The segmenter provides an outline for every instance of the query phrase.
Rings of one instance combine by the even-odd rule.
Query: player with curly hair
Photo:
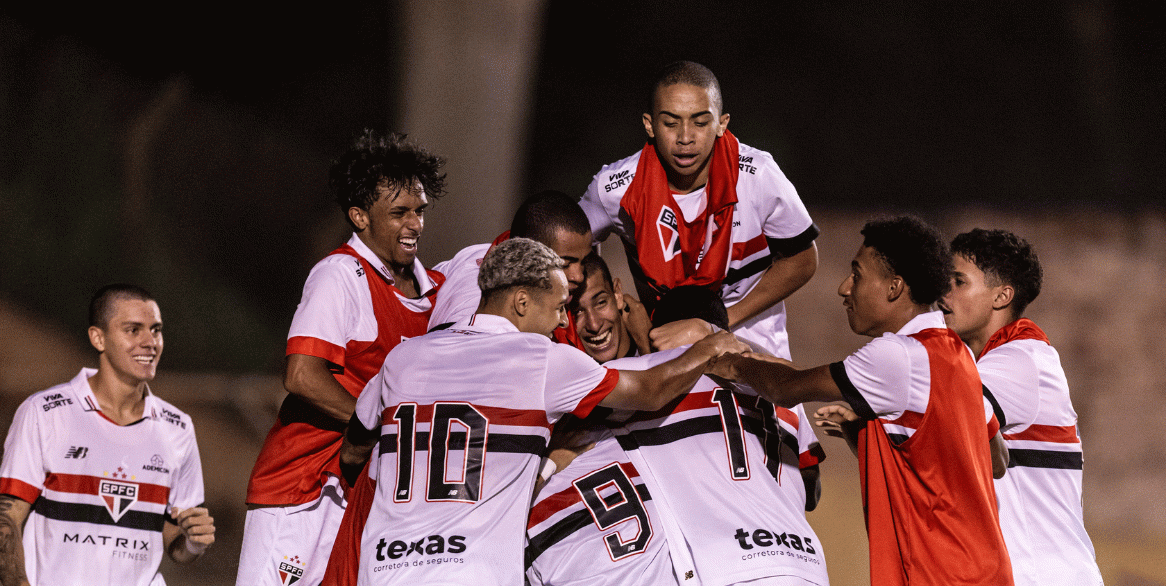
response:
[[[344,428],[354,411],[358,394],[379,370],[387,353],[404,339],[425,333],[435,293],[444,277],[423,267],[417,256],[428,200],[444,194],[443,160],[396,133],[382,136],[367,129],[332,166],[330,180],[337,202],[353,230],[350,240],[312,267],[289,331],[284,384],[289,393],[263,446],[250,478],[247,494],[248,510],[237,582],[240,586],[287,584],[290,576],[313,585],[321,580],[349,495],[340,481],[338,454]]]
[[[869,221],[862,230],[864,241],[851,264],[851,271],[838,288],[853,332],[875,338],[840,362],[805,370],[740,355],[723,357],[714,367],[713,373],[748,384],[775,404],[789,407],[807,401],[844,401],[846,405],[826,406],[818,411],[833,436],[843,432],[857,452],[869,540],[871,582],[878,585],[933,584],[1012,584],[1012,575],[997,515],[993,478],[1004,474],[1008,460],[991,402],[985,397],[972,355],[933,307],[950,286],[952,263],[948,248],[934,229],[912,216]]]

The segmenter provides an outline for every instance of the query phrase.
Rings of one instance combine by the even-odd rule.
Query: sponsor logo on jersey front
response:
[[[306,566],[307,565],[296,556],[289,558],[285,555],[283,560],[277,563],[277,574],[280,580],[281,586],[289,586],[296,583],[303,577]]]
[[[757,171],[757,167],[753,163],[753,156],[743,156],[739,156],[739,171],[755,175]]]
[[[118,522],[137,500],[139,487],[137,483],[103,479],[99,483],[99,493],[114,522]]]
[[[386,538],[381,538],[375,547],[375,563],[371,567],[372,572],[394,571],[412,567],[433,566],[444,564],[465,564],[465,558],[451,554],[460,554],[467,551],[466,536],[454,535],[447,537],[440,535],[431,535],[415,540],[395,540],[389,543]]]
[[[166,468],[164,460],[160,455],[156,454],[151,457],[150,463],[142,466],[142,470],[157,472],[165,474],[169,474],[170,472],[169,468]]]
[[[629,186],[635,175],[629,170],[625,170],[620,172],[609,174],[607,183],[605,186],[605,192],[610,192],[621,187]]]
[[[667,206],[663,206],[661,210],[657,223],[657,228],[661,246],[663,253],[665,262],[671,261],[680,251],[680,247],[678,229],[678,221],[675,212]]]
[[[63,394],[58,393],[55,393],[44,396],[45,403],[42,405],[42,409],[46,412],[54,408],[65,405],[72,405],[73,403],[72,399],[64,396]]]
[[[805,536],[800,536],[790,532],[779,533],[775,531],[760,529],[748,532],[742,528],[738,528],[733,536],[737,541],[741,549],[747,551],[742,556],[742,560],[770,557],[784,557],[796,559],[807,563],[817,565],[822,563],[813,543],[813,538]]]

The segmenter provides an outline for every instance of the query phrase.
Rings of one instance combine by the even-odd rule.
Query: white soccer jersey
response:
[[[377,483],[376,494],[362,538],[359,584],[438,584],[515,585],[523,582],[525,529],[537,468],[553,423],[568,412],[583,417],[615,387],[619,374],[600,366],[581,351],[536,334],[520,332],[501,316],[478,314],[452,327],[403,342],[387,356],[384,366],[357,401],[356,415],[366,428],[381,429],[379,450],[374,451]]]
[[[531,586],[620,586],[634,584],[661,586],[677,583],[665,533],[659,525],[660,518],[650,494],[638,472],[610,431],[605,430],[593,438],[596,447],[580,455],[565,468],[552,476],[542,488],[532,508],[528,525],[527,576]]]
[[[480,302],[481,292],[477,282],[481,263],[491,244],[486,243],[465,247],[452,258],[436,265],[432,269],[445,275],[446,280],[436,297],[429,323],[429,329],[448,323],[461,321],[475,312]]]
[[[1068,385],[1056,350],[1045,341],[1032,339],[1016,339],[990,350],[979,359],[977,366],[983,382],[997,401],[1006,416],[1000,427],[1010,454],[1009,469],[1004,477],[995,481],[1001,528],[1011,557],[1015,585],[1060,584],[1100,585],[1101,580],[1092,543],[1084,527],[1082,505],[1082,449],[1076,426],[1077,417],[1071,403]]]
[[[796,252],[806,249],[819,233],[796,191],[769,153],[741,144],[739,148],[739,178],[736,187],[738,202],[734,211],[731,239],[733,251],[722,287],[722,298],[727,306],[733,306],[752,289],[773,260],[768,239],[775,241],[776,248]],[[588,218],[596,242],[601,242],[615,232],[629,249],[628,260],[634,276],[640,277],[636,267],[634,221],[655,221],[630,218],[621,213],[621,201],[634,177],[641,152],[603,167],[594,177],[580,203]],[[780,302],[739,325],[732,332],[779,357],[790,358],[784,302]],[[704,188],[677,198],[678,211],[687,222],[704,211]]]
[[[809,584],[828,585],[824,552],[805,516],[806,492],[799,465],[813,465],[824,456],[801,407],[791,410],[776,407],[752,393],[721,388],[709,377],[702,377],[693,389],[658,412],[634,414],[614,432],[660,506],[673,515],[686,544],[682,553],[673,539],[669,543],[674,561],[690,555],[701,585],[718,586],[774,577],[798,578]],[[673,357],[683,349],[608,362],[609,369],[644,370]]]
[[[163,584],[158,568],[164,553],[162,529],[172,506],[183,510],[204,502],[202,471],[193,426],[188,415],[148,392],[142,421],[119,427],[101,413],[88,381],[97,370],[84,369],[70,382],[33,394],[18,407],[5,444],[4,460],[0,470],[0,491],[34,504],[24,532],[25,566],[32,585],[121,584],[142,586]]]
[[[369,286],[364,277],[362,268],[355,258],[341,254],[330,254],[322,259],[314,266],[305,282],[302,298],[293,317],[288,336],[289,340],[300,338],[310,340],[308,348],[314,348],[311,344],[326,344],[332,346],[330,350],[313,352],[309,349],[304,352],[327,358],[338,365],[343,363],[344,351],[350,343],[368,343],[377,339],[378,325]],[[419,259],[414,259],[413,270],[421,295],[413,300],[397,293],[397,298],[405,308],[418,313],[430,311],[431,300],[428,294],[436,285],[430,279]],[[393,283],[392,273],[357,235],[353,234],[346,243],[384,277],[389,283]]]

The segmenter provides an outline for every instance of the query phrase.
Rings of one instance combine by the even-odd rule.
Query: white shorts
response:
[[[247,511],[236,586],[282,586],[294,582],[308,586],[321,583],[346,504],[335,477],[331,477],[317,500],[307,504],[285,507],[267,507],[251,509]]]

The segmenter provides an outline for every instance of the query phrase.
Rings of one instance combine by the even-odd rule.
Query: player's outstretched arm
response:
[[[759,359],[746,354],[726,354],[714,360],[710,366],[709,374],[729,380],[743,383],[751,387],[762,397],[779,406],[791,408],[800,403],[815,401],[831,402],[845,400],[829,371],[829,366],[825,365],[806,370],[799,370],[785,364],[766,359]]]
[[[620,370],[618,384],[598,405],[616,409],[654,411],[661,408],[676,397],[690,390],[704,372],[712,359],[729,352],[744,352],[749,347],[725,330],[705,337],[675,358],[643,371]]]
[[[847,406],[835,404],[821,407],[815,412],[816,425],[828,435],[845,439],[853,454],[857,455],[857,440],[858,430],[862,424],[858,416]]]
[[[7,494],[2,494],[0,498],[0,586],[28,586],[28,580],[25,568],[22,541],[22,528],[31,510],[31,504],[27,502]]]
[[[990,445],[992,457],[993,471],[993,477],[1000,480],[1006,474],[1010,459],[1009,449],[1005,443],[1001,432],[998,431],[990,440]]]
[[[621,318],[627,331],[631,336],[633,342],[641,354],[647,354],[651,352],[649,333],[652,328],[651,320],[644,305],[637,299],[624,293],[624,308]]]
[[[776,259],[761,277],[755,287],[738,302],[727,308],[730,329],[738,325],[783,300],[807,283],[815,273],[818,265],[818,253],[816,244],[812,244],[809,248],[791,256]]]
[[[166,522],[163,528],[164,547],[171,559],[178,563],[188,563],[200,557],[215,540],[215,532],[214,519],[209,515],[209,511],[203,507],[194,507],[183,510],[173,507],[170,515],[175,519],[175,523]]]
[[[343,422],[347,422],[354,412],[356,400],[335,378],[330,370],[330,363],[323,358],[301,354],[290,354],[287,359],[284,381],[284,386],[287,391],[300,397],[327,415]]]
[[[380,435],[380,428],[372,430],[366,429],[358,417],[354,414],[350,419],[339,454],[339,463],[342,475],[349,486],[354,486],[364,466],[368,461]]]

